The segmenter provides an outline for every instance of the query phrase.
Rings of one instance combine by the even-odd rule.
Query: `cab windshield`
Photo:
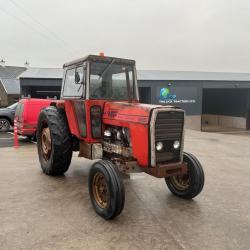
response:
[[[131,100],[135,98],[135,88],[134,84],[135,84],[133,69],[132,65],[117,64],[113,59],[111,62],[92,62],[90,65],[90,80],[89,95],[90,99],[102,99],[123,100]]]

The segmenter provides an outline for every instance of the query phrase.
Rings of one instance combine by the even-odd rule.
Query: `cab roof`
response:
[[[133,65],[135,65],[135,61],[133,60],[120,58],[112,57],[103,56],[93,55],[89,55],[87,56],[86,56],[64,64],[63,67],[64,68],[75,65],[79,65],[86,61],[90,61],[95,62],[97,61],[102,62],[112,62],[110,61],[115,60],[115,62],[126,64]]]

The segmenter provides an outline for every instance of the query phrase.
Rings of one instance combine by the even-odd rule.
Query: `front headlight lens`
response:
[[[107,129],[107,130],[104,131],[104,136],[107,137],[111,137],[111,131]]]
[[[163,143],[161,142],[157,142],[156,145],[156,149],[157,151],[161,151],[163,148]]]
[[[174,141],[173,146],[174,149],[176,150],[180,148],[180,143],[177,139],[177,141]]]

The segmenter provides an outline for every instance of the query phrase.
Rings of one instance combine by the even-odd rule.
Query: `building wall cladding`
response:
[[[159,81],[146,80],[142,81],[137,81],[140,88],[147,87],[151,87],[151,103],[161,105],[170,105],[179,107],[185,110],[186,114],[185,127],[191,129],[197,130],[201,130],[201,125],[202,103],[202,81],[177,81],[165,80]],[[161,95],[161,89],[167,88],[169,92],[170,99],[166,100],[162,100]]]
[[[15,103],[16,102],[18,102],[20,98],[20,95],[18,94],[11,94],[9,95],[8,96],[8,106]]]
[[[1,79],[0,81],[0,107],[3,107],[8,106],[8,97],[6,92],[1,82]]]
[[[138,81],[139,87],[151,87],[151,104],[169,105],[178,106],[185,109],[187,115],[201,115],[202,111],[202,81],[169,81],[165,80],[161,81],[153,81],[148,80],[146,81]],[[170,96],[174,96],[176,98],[172,98],[172,101],[170,100],[165,101],[161,99],[160,92],[162,88],[168,88]]]
[[[250,89],[248,89],[247,92],[247,105],[246,103],[247,106],[247,110],[249,113],[250,109]],[[250,84],[249,83],[249,85],[250,85]]]

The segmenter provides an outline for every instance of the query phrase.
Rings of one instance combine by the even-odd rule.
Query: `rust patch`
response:
[[[152,167],[145,169],[145,172],[155,177],[159,178],[171,176],[183,175],[187,173],[187,163],[183,162],[184,163],[160,164],[155,167]]]

